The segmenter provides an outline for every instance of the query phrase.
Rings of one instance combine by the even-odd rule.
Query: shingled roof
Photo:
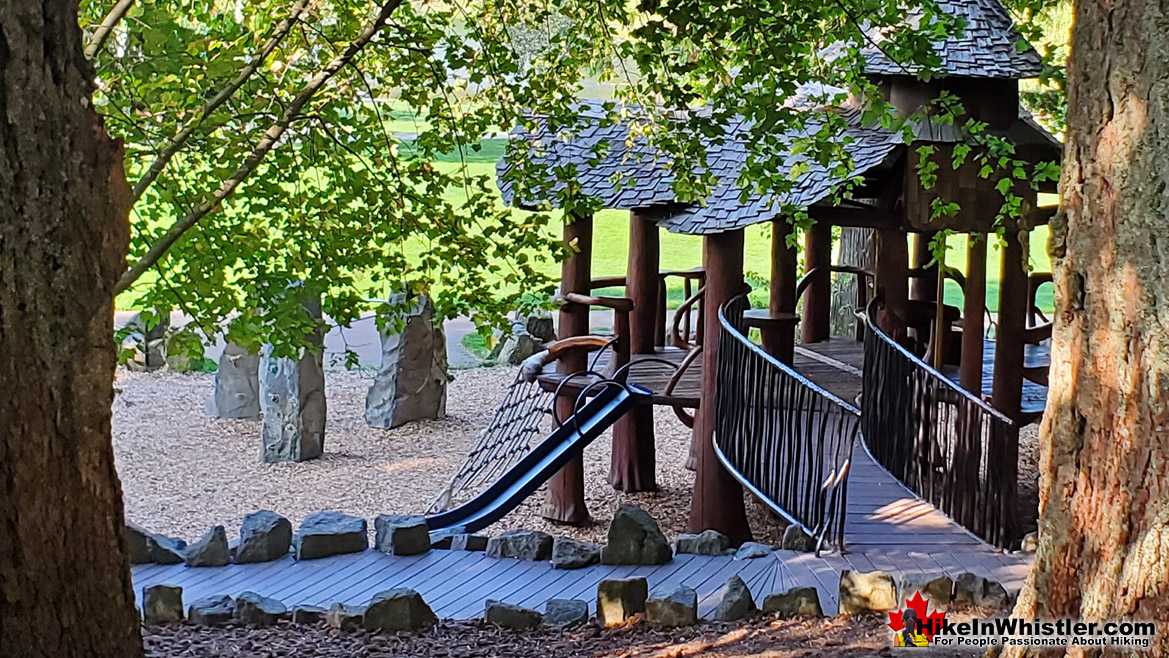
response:
[[[933,45],[941,58],[941,69],[950,76],[1009,79],[1020,79],[1038,77],[1042,71],[1041,58],[1018,32],[1009,14],[998,0],[936,0],[943,13],[964,17],[967,23],[963,32]],[[878,47],[885,37],[879,30],[873,29],[867,33],[868,44],[861,51],[867,61],[866,73],[882,75],[904,75],[916,73],[917,69],[893,61]]]
[[[547,170],[566,165],[574,165],[581,194],[599,199],[604,207],[627,210],[656,207],[669,208],[669,213],[659,224],[674,232],[699,235],[722,232],[773,219],[785,205],[807,207],[829,196],[840,181],[827,168],[799,156],[788,157],[778,175],[784,175],[798,162],[807,162],[809,168],[795,180],[791,190],[782,196],[751,194],[745,200],[737,181],[748,155],[747,128],[742,122],[728,128],[723,141],[706,140],[706,164],[718,182],[711,195],[701,204],[678,206],[673,188],[674,179],[665,156],[646,144],[645,138],[629,139],[629,124],[608,122],[599,101],[586,101],[581,103],[579,124],[567,135],[552,135],[545,131],[534,135],[521,131],[513,132],[512,139],[536,146],[527,154],[531,163]],[[820,107],[806,111],[812,112],[805,130],[788,132],[787,140],[816,130],[825,111],[841,111],[849,125],[841,138],[853,161],[852,175],[860,175],[882,163],[900,143],[899,136],[882,128],[860,126],[860,112],[854,109],[828,110]],[[506,203],[531,207],[536,199],[516,200],[513,184],[507,175],[512,165],[506,157],[497,166],[499,186]],[[566,186],[559,181],[541,197],[549,199]]]

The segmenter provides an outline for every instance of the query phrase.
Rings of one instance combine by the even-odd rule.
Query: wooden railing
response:
[[[982,539],[997,546],[1007,548],[1017,539],[1017,486],[1018,432],[1009,418],[941,374],[881,331],[873,322],[879,300],[873,300],[865,314],[866,331],[861,411],[863,440],[872,457],[910,489]]]
[[[860,423],[859,410],[821,388],[749,341],[742,318],[749,305],[745,294],[726,303],[718,310],[720,324],[715,442],[716,452],[729,471],[768,506],[817,540],[817,553],[825,540],[843,548],[848,474]]]

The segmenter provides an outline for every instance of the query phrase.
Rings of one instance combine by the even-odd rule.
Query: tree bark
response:
[[[0,378],[4,391],[0,398],[0,614],[0,631],[5,655],[55,658],[140,656],[143,652],[124,547],[121,490],[113,459],[110,424],[115,358],[112,336],[113,288],[124,267],[128,236],[129,191],[122,166],[122,145],[108,138],[91,103],[90,69],[84,58],[76,1],[0,2]]]
[[[1062,216],[1053,221],[1052,253],[1055,266],[1056,310],[1050,392],[1041,437],[1040,542],[1033,571],[1022,592],[1015,612],[1023,617],[1169,620],[1169,415],[1169,262],[1165,245],[1169,143],[1169,16],[1165,3],[1119,0],[1109,3],[1077,1],[1069,79],[1068,127],[1061,195]],[[1156,646],[1148,655],[1169,653],[1169,634],[1162,628]],[[1022,649],[1011,649],[1006,655],[1024,655]]]

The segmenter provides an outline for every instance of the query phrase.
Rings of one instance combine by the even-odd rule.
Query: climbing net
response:
[[[427,514],[434,514],[454,507],[496,481],[500,475],[522,457],[552,429],[555,394],[543,389],[536,379],[528,381],[520,371],[508,389],[507,394],[488,425],[481,433],[478,441],[448,485],[430,507]]]

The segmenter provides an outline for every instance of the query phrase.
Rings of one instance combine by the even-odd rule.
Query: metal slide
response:
[[[633,385],[611,382],[502,475],[497,481],[475,497],[456,508],[426,517],[432,540],[448,535],[478,532],[499,520],[537,490],[546,481],[636,404],[645,401],[638,398],[651,395],[649,391]]]

